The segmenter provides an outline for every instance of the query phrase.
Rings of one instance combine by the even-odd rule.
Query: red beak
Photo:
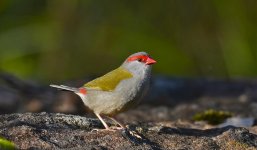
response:
[[[156,63],[157,62],[153,59],[149,57],[148,57],[146,61],[146,65],[151,65]]]

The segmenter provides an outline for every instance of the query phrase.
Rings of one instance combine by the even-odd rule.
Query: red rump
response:
[[[84,94],[88,93],[87,92],[85,88],[80,88],[79,91],[79,93]]]

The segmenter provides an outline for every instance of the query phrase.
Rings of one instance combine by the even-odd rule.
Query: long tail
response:
[[[57,85],[51,84],[50,86],[58,89],[63,90],[75,92],[78,92],[80,90],[77,88],[71,87],[63,85]]]

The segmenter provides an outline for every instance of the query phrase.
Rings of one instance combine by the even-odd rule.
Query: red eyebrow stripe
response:
[[[126,60],[129,62],[139,59],[142,59],[143,63],[144,62],[147,60],[148,56],[144,55],[137,55],[135,56],[130,57]]]

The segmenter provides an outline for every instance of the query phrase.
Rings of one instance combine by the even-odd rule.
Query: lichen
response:
[[[216,125],[221,123],[223,122],[228,118],[232,117],[232,113],[231,113],[227,111],[220,111],[216,110],[211,109],[207,110],[203,112],[198,113],[193,116],[193,120],[196,121],[206,121],[210,124],[212,125]]]
[[[248,144],[239,142],[240,141],[230,140],[232,141],[227,141],[225,145],[224,144],[224,149],[228,149],[241,150],[245,150],[243,149],[247,150],[245,149],[250,150],[254,150],[255,148],[254,147],[250,147]]]

